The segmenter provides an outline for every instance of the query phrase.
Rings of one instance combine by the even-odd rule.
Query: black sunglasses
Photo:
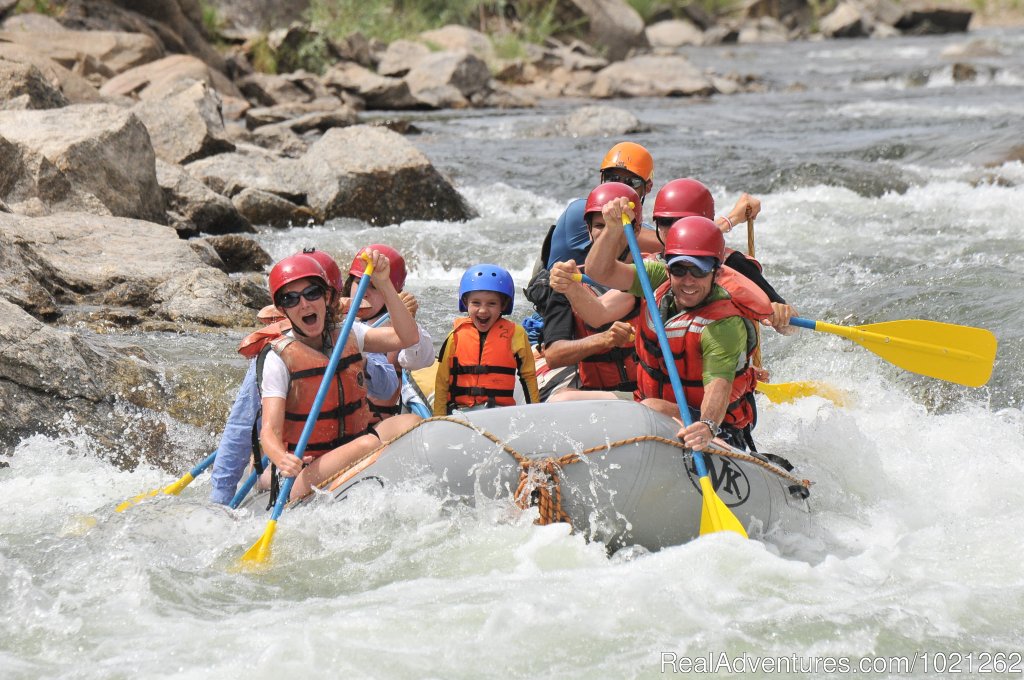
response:
[[[294,307],[298,305],[301,297],[311,302],[322,298],[326,292],[323,286],[314,284],[309,286],[300,292],[294,291],[278,295],[276,303],[279,308],[286,309]]]
[[[701,279],[710,275],[712,271],[704,271],[695,265],[690,265],[678,263],[668,267],[668,270],[671,275],[677,277],[682,277],[687,274],[688,274],[695,278]]]
[[[629,185],[638,193],[645,188],[646,184],[645,180],[635,175],[618,173],[614,171],[608,171],[603,174],[602,182],[617,182]]]

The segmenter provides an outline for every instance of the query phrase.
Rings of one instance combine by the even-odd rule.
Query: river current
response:
[[[788,338],[765,332],[764,356],[774,382],[819,379],[852,396],[843,408],[817,397],[780,405],[761,400],[757,439],[762,449],[787,456],[813,484],[810,530],[761,542],[718,534],[652,554],[608,554],[560,525],[540,527],[505,501],[453,508],[417,486],[351,497],[342,508],[325,503],[283,514],[271,570],[255,576],[231,573],[233,561],[264,531],[264,518],[207,505],[208,481],[200,477],[179,497],[162,497],[117,515],[114,504],[177,478],[155,466],[119,471],[87,435],[25,438],[0,474],[0,678],[269,678],[309,676],[395,678],[620,678],[669,676],[709,656],[726,677],[763,677],[750,664],[776,658],[785,676],[827,675],[832,663],[866,661],[877,677],[928,677],[957,668],[970,677],[1001,668],[1024,674],[1024,536],[1024,383],[1016,372],[1024,360],[1024,164],[1006,158],[1024,143],[1024,32],[1018,29],[953,36],[690,49],[686,54],[701,67],[759,77],[766,91],[705,100],[667,99],[610,102],[631,109],[649,130],[629,137],[655,154],[655,187],[674,177],[695,176],[711,187],[721,211],[746,190],[764,202],[755,227],[757,251],[770,281],[805,317],[849,325],[918,318],[989,328],[1000,342],[990,384],[974,390],[908,373],[844,339],[807,330]],[[414,116],[421,134],[411,138],[481,214],[469,223],[414,222],[378,229],[350,221],[259,233],[259,241],[276,259],[311,244],[347,260],[363,244],[382,240],[405,252],[422,318],[439,344],[456,313],[456,290],[462,269],[481,260],[503,264],[525,286],[544,233],[569,199],[585,195],[597,180],[596,165],[615,139],[536,136],[547,124],[584,103],[560,101],[521,111],[460,111]],[[237,333],[125,336],[170,366],[196,365],[239,380],[245,366],[232,352]],[[211,450],[218,433],[182,426],[179,476]],[[982,56],[944,57],[943,51],[972,41],[985,48]],[[975,67],[974,80],[954,80],[956,61]],[[746,249],[742,224],[727,239],[729,246]],[[518,299],[516,319],[531,311]]]

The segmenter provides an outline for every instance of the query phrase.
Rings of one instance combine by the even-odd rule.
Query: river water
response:
[[[285,513],[277,532],[274,567],[259,576],[231,573],[231,564],[263,531],[264,519],[207,505],[207,479],[195,481],[180,498],[164,497],[116,515],[117,502],[176,478],[152,466],[124,472],[111,465],[87,434],[25,439],[0,475],[4,511],[0,536],[0,678],[271,678],[300,676],[399,678],[560,677],[654,677],[685,669],[691,657],[735,659],[784,658],[781,669],[820,675],[850,659],[885,676],[928,676],[958,667],[968,678],[992,670],[1024,671],[1024,537],[1024,385],[1016,372],[1024,359],[1021,305],[1024,276],[1024,165],[1004,159],[1024,138],[1024,32],[1017,30],[948,37],[713,48],[687,52],[703,68],[757,75],[768,91],[697,101],[679,99],[622,101],[651,129],[632,138],[654,151],[657,186],[678,175],[700,177],[727,208],[744,189],[762,198],[764,210],[756,225],[757,251],[773,284],[807,317],[846,325],[921,317],[991,329],[1001,344],[990,385],[973,390],[909,374],[844,339],[808,331],[786,338],[767,332],[764,353],[775,382],[818,379],[849,392],[845,408],[816,397],[781,406],[761,402],[760,447],[789,457],[814,484],[808,534],[777,536],[766,543],[719,534],[651,555],[614,555],[559,526],[539,527],[504,501],[454,509],[416,486],[351,498],[340,511],[326,504]],[[410,284],[436,341],[442,339],[455,313],[457,275],[479,260],[502,263],[524,285],[545,230],[568,199],[587,193],[611,139],[536,137],[536,130],[581,104],[557,101],[526,112],[452,112],[418,116],[415,141],[482,214],[469,224],[417,222],[377,230],[344,220],[311,228],[262,232],[260,242],[277,258],[311,243],[347,258],[362,244],[384,240],[408,254]],[[128,336],[171,366],[202,365],[239,378],[245,366],[230,355],[238,334]],[[945,49],[970,39],[987,40],[991,56],[959,59],[978,69],[975,81],[955,83]],[[208,452],[216,434],[182,426],[179,475]],[[729,236],[730,246],[746,247],[742,227]]]

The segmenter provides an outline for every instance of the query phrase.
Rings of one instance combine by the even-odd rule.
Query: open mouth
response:
[[[301,317],[301,321],[302,321],[304,325],[311,326],[315,325],[318,319],[318,315],[315,313],[311,313]]]

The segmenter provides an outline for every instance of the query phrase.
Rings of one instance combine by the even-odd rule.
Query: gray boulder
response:
[[[131,112],[112,105],[93,104],[72,106],[44,111],[16,111],[0,112],[0,196],[19,212],[34,213],[73,211],[138,218],[160,223],[164,221],[164,203],[155,172],[155,156],[148,132],[140,120]]]
[[[681,56],[666,56],[647,55],[612,64],[598,73],[590,94],[596,98],[627,97],[705,96],[715,93],[715,89],[711,81],[685,58]]]
[[[197,236],[201,233],[220,234],[254,231],[253,227],[245,217],[240,214],[230,199],[213,191],[182,168],[157,159],[157,176],[167,204],[169,222],[183,239]]]
[[[98,450],[124,467],[133,467],[143,459],[164,462],[175,449],[162,413],[153,410],[164,406],[170,398],[163,388],[166,382],[139,348],[119,349],[105,343],[100,337],[54,329],[42,323],[11,302],[0,298],[0,347],[4,347],[0,370],[0,403],[5,404],[4,427],[0,429],[0,450],[10,453],[19,441],[34,434],[78,437],[84,434],[96,440]]]
[[[60,32],[50,32],[38,33],[26,31],[0,32],[0,41],[26,46],[68,68],[81,72],[83,64],[97,63],[103,66],[94,69],[110,76],[155,60],[164,56],[161,47],[152,39],[144,34],[106,31],[85,31],[65,30]]]
[[[69,101],[58,89],[50,84],[39,69],[35,65],[4,61],[0,61],[0,108],[7,110],[45,109],[58,108],[69,105]]]
[[[407,74],[419,61],[432,53],[424,43],[400,39],[391,42],[380,56],[376,71],[381,76],[400,78]]]
[[[161,100],[141,102],[131,109],[142,121],[149,132],[153,147],[158,157],[170,163],[184,164],[204,157],[234,150],[236,146],[227,138],[221,113],[221,101],[219,95],[203,81],[185,82],[178,83],[178,90]]]
[[[647,40],[656,51],[660,49],[670,50],[687,45],[702,45],[704,39],[703,30],[691,21],[678,19],[673,19],[656,23],[647,27],[645,31]]]
[[[448,181],[440,175],[425,156],[402,136],[384,128],[362,125],[328,130],[298,162],[307,177],[308,203],[321,218],[352,217],[377,225],[397,224],[407,220],[465,220],[474,216],[473,211]]]
[[[408,84],[411,95],[424,106],[431,108],[462,108],[468,106],[472,97],[485,91],[491,78],[489,69],[484,61],[474,55],[464,52],[436,52],[425,57],[404,76],[404,81]]]
[[[365,102],[365,106],[370,109],[403,109],[426,108],[426,105],[411,94],[409,85],[405,80],[380,75],[358,64],[351,62],[343,62],[329,68],[323,78],[324,84],[339,96],[356,95]]]
[[[28,47],[11,43],[0,43],[0,60],[36,66],[51,86],[58,90],[72,103],[90,103],[99,102],[103,99],[97,90],[87,79],[71,71],[45,56]]]
[[[586,32],[585,40],[610,60],[615,61],[625,58],[633,48],[641,49],[647,47],[644,21],[638,12],[624,0],[558,0],[554,4],[554,20],[557,25],[564,26],[579,27]]]
[[[182,81],[203,81],[223,95],[239,98],[244,98],[234,83],[222,73],[212,68],[203,61],[190,55],[175,54],[128,70],[112,78],[102,85],[99,92],[106,97],[132,96],[145,100],[161,100],[178,90]]]
[[[822,34],[831,38],[851,38],[866,37],[869,33],[860,9],[851,2],[840,2],[833,11],[820,20],[819,29]]]
[[[247,188],[235,195],[232,201],[237,210],[253,224],[283,228],[293,226],[303,226],[315,221],[315,215],[309,207],[297,204],[270,192]]]
[[[588,137],[593,136],[616,137],[643,131],[647,129],[632,112],[621,108],[599,105],[592,105],[579,108],[555,122],[551,129],[549,134],[577,137]]]

